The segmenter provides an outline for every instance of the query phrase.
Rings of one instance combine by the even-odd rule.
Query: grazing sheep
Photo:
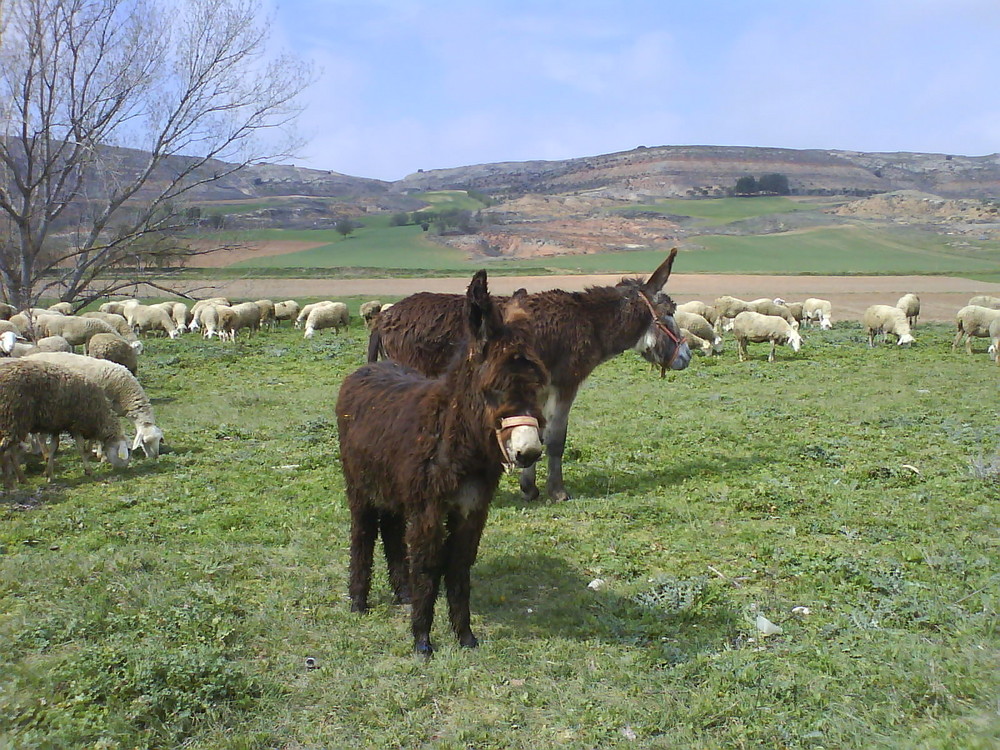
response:
[[[115,329],[107,323],[99,319],[64,315],[45,315],[38,318],[36,325],[36,332],[44,336],[61,336],[72,346],[85,346],[91,337],[99,333],[116,333]]]
[[[125,317],[136,334],[147,333],[165,332],[170,338],[176,338],[179,334],[177,327],[170,313],[160,306],[150,306],[137,304],[125,307]]]
[[[86,347],[86,355],[98,359],[103,359],[123,365],[134,375],[137,373],[139,348],[142,344],[138,342],[130,342],[115,334],[97,334],[91,338]]]
[[[40,338],[35,344],[20,343],[17,334],[12,331],[5,331],[0,336],[0,353],[11,358],[20,358],[38,352],[70,352],[73,348],[62,336],[52,336]]]
[[[48,308],[48,312],[65,315],[73,315],[73,307],[71,303],[63,301],[62,302],[58,302],[52,305]]]
[[[969,306],[978,306],[993,309],[1000,309],[1000,298],[987,295],[978,295],[971,298],[968,303]]]
[[[273,329],[275,322],[275,303],[269,299],[261,299],[254,302],[260,310],[259,321],[259,326]]]
[[[700,337],[685,328],[681,327],[680,332],[681,337],[686,340],[689,348],[693,351],[700,350],[704,356],[711,356],[713,352],[713,345],[711,341]],[[651,361],[651,370],[656,368],[655,363]]]
[[[207,305],[199,309],[192,323],[191,328],[192,331],[202,328],[202,332],[203,338],[210,338],[216,335],[221,335],[219,332],[219,307],[226,307],[221,305]]]
[[[235,337],[240,321],[239,316],[232,307],[223,305],[214,305],[210,308],[214,310],[217,317],[217,334],[220,340],[224,341],[227,340],[235,342]],[[209,311],[205,309],[202,316],[203,320],[212,315]],[[206,325],[206,336],[207,334],[207,323]]]
[[[799,323],[785,304],[780,298],[773,299],[767,298],[760,298],[747,302],[748,306],[750,310],[765,315],[781,317],[794,328],[798,329]]]
[[[98,441],[110,463],[117,468],[127,465],[129,457],[128,447],[119,421],[101,387],[69,368],[33,358],[5,362],[0,369],[0,456],[6,489],[13,490],[15,477],[22,482],[26,481],[20,466],[19,447],[31,432],[50,436],[46,473],[49,482],[53,479],[55,458],[60,433],[68,432],[75,438],[80,449],[84,472],[90,474],[84,440]]]
[[[294,300],[287,300],[275,304],[274,314],[276,323],[282,321],[295,321],[300,311],[300,305]]]
[[[894,306],[884,305],[871,305],[864,313],[862,322],[867,331],[869,347],[875,347],[875,334],[881,334],[882,342],[886,341],[887,335],[891,333],[897,337],[897,345],[902,346],[911,344],[915,341],[911,334],[909,324],[903,311]]]
[[[294,324],[296,328],[302,327],[312,310],[318,307],[326,306],[336,304],[332,301],[328,300],[324,300],[319,302],[307,304],[301,308],[297,316]]]
[[[124,316],[125,307],[132,304],[139,304],[140,300],[133,298],[118,301],[105,303],[101,304],[98,309],[101,312],[116,314]]]
[[[814,324],[818,322],[821,329],[826,330],[832,329],[832,304],[830,301],[818,298],[808,298],[802,302],[802,316],[803,320]]]
[[[731,329],[733,324],[733,320],[739,313],[750,309],[749,305],[746,301],[727,295],[723,295],[715,300],[715,308],[717,316],[715,327],[718,332]]]
[[[261,309],[255,302],[244,302],[233,306],[232,309],[235,313],[237,318],[233,333],[240,330],[244,329],[248,330],[248,334],[259,329],[261,324]]]
[[[718,318],[718,313],[716,308],[698,300],[694,300],[678,305],[677,312],[684,312],[693,313],[701,316],[707,320],[713,327],[716,323]]]
[[[911,327],[915,327],[920,311],[920,301],[918,296],[914,293],[908,293],[900,297],[895,306],[904,312],[908,322]]]
[[[349,313],[346,303],[337,302],[327,305],[321,305],[311,310],[306,320],[304,338],[312,338],[316,330],[332,328],[337,332],[343,327],[347,327],[349,323]]]
[[[180,334],[186,331],[188,322],[187,317],[188,313],[188,309],[185,303],[178,301],[166,301],[149,306],[152,307],[157,307],[165,311],[170,317],[175,327]]]
[[[156,425],[151,403],[140,383],[126,367],[114,362],[71,353],[38,353],[28,359],[49,362],[67,368],[83,376],[101,388],[115,413],[132,421],[136,430],[132,451],[140,447],[148,458],[158,457],[163,431]]]
[[[6,303],[0,302],[0,319],[5,320],[9,320],[13,315],[17,313],[17,309],[12,305]]]
[[[992,322],[1000,317],[1000,309],[995,309],[973,305],[967,305],[959,310],[956,316],[957,331],[952,348],[956,349],[964,337],[967,353],[972,354],[972,337],[984,338],[990,337],[990,326]]]
[[[784,303],[793,317],[800,326],[803,321],[803,307],[804,303],[800,302],[786,302]]]
[[[120,337],[133,344],[137,344],[136,348],[137,353],[141,354],[143,350],[143,346],[135,333],[122,315],[97,311],[82,313],[81,317],[91,317],[102,320],[112,326]]]
[[[739,361],[745,361],[748,357],[747,342],[753,342],[757,343],[769,341],[771,345],[768,361],[774,363],[776,346],[780,344],[789,344],[795,353],[800,350],[802,339],[798,331],[783,317],[767,315],[750,311],[743,311],[736,316],[733,323],[733,335],[737,343]]]
[[[230,306],[230,299],[223,297],[215,297],[196,301],[190,309],[189,314],[190,319],[188,327],[190,331],[195,331],[199,330],[201,323],[202,311],[208,307],[217,305]]]
[[[678,309],[673,318],[679,326],[697,337],[700,343],[698,345],[706,355],[710,356],[714,353],[721,352],[723,347],[722,339],[714,329],[710,322],[699,314],[688,312],[683,312]],[[692,345],[691,338],[688,345]]]
[[[0,319],[0,333],[9,332],[13,332],[16,336],[20,335],[20,332],[16,326],[8,320],[4,319]]]
[[[382,306],[381,301],[375,300],[363,302],[359,308],[359,314],[363,319],[367,329],[371,330],[375,316],[380,312]]]

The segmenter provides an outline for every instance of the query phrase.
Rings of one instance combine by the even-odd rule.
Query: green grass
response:
[[[648,204],[635,204],[615,211],[633,213],[639,211],[651,212],[700,219],[703,226],[713,226],[725,224],[740,220],[775,214],[805,211],[813,211],[830,204],[800,201],[784,197],[774,197],[724,198],[697,200],[675,199],[658,201]]]
[[[574,498],[565,504],[523,503],[512,476],[502,480],[473,573],[472,615],[482,648],[460,650],[448,632],[445,602],[438,602],[435,659],[425,664],[411,656],[406,611],[391,605],[384,572],[377,568],[370,616],[351,614],[346,599],[347,523],[333,406],[341,378],[363,361],[364,334],[357,320],[347,335],[320,334],[310,342],[288,328],[230,346],[188,337],[148,340],[140,372],[172,450],[155,462],[139,460],[120,472],[101,465],[86,479],[72,450],[62,451],[51,487],[34,470],[29,487],[0,500],[0,746],[22,748],[656,747],[993,748],[997,740],[1000,462],[996,370],[980,340],[974,357],[951,351],[949,326],[919,326],[915,347],[868,349],[857,326],[845,322],[829,332],[809,331],[800,354],[781,349],[776,363],[766,363],[766,345],[751,345],[752,361],[738,363],[730,341],[721,358],[696,358],[689,369],[660,380],[631,352],[600,367],[582,389],[572,416],[565,474]],[[752,623],[757,610],[782,627],[783,634],[762,639]]]

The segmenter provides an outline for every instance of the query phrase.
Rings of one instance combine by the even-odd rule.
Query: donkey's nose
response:
[[[514,454],[514,459],[515,463],[518,468],[525,468],[530,466],[540,458],[542,450],[540,445],[536,447],[528,447],[517,450]]]

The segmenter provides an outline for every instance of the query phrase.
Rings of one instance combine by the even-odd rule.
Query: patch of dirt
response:
[[[859,320],[867,307],[873,304],[893,304],[905,293],[914,292],[921,298],[921,321],[952,322],[956,312],[976,294],[1000,295],[1000,284],[960,278],[928,276],[763,276],[699,274],[674,274],[665,288],[678,303],[699,299],[708,303],[725,293],[746,300],[764,297],[780,297],[788,301],[801,301],[808,297],[818,297],[832,301],[834,320]],[[396,298],[422,291],[464,293],[470,277],[444,278],[339,279],[242,279],[220,282],[199,291],[199,298],[220,294],[240,299],[283,299],[357,297]],[[556,288],[577,291],[590,286],[615,284],[621,275],[574,275],[570,276],[490,276],[490,290],[497,294],[509,294],[521,286],[532,292]]]
[[[267,241],[247,243],[238,247],[222,249],[202,255],[195,255],[189,259],[187,266],[193,268],[222,268],[253,257],[283,255],[311,249],[329,243],[323,242],[295,241]],[[197,249],[209,249],[217,243],[191,243]]]

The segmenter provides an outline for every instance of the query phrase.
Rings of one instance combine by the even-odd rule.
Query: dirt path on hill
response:
[[[799,301],[812,296],[831,300],[836,320],[858,320],[870,304],[894,304],[903,293],[914,292],[921,298],[921,321],[952,321],[957,310],[966,304],[972,295],[985,294],[1000,297],[1000,284],[960,278],[929,276],[783,276],[676,274],[669,279],[666,290],[679,302],[699,299],[711,303],[716,297],[726,294],[748,300],[763,297],[780,297],[790,301]],[[219,282],[199,291],[196,296],[203,297],[219,294],[238,299],[270,298],[275,300],[326,297],[395,298],[421,291],[462,293],[468,284],[468,277],[445,278],[393,279],[242,279]],[[589,286],[615,284],[622,275],[563,275],[559,276],[490,276],[490,290],[498,294],[509,294],[521,286],[532,292],[556,288],[577,291]]]

